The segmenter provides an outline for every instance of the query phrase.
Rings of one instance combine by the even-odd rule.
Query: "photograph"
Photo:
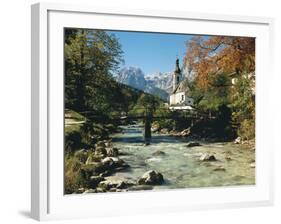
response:
[[[64,27],[64,186],[64,194],[76,194],[143,191],[153,191],[211,187],[250,186],[256,184],[255,121],[255,54],[256,38],[247,36],[230,36],[178,33],[166,33],[135,31],[91,29]]]

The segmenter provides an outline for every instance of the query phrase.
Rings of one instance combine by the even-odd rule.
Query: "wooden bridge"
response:
[[[130,121],[142,120],[144,123],[144,140],[145,144],[150,144],[151,138],[151,125],[153,121],[158,120],[168,119],[177,120],[184,118],[189,120],[190,121],[190,125],[192,126],[194,119],[198,119],[204,117],[208,117],[209,120],[211,118],[209,114],[201,112],[200,111],[195,109],[191,110],[179,110],[173,111],[166,107],[164,108],[156,108],[161,111],[163,115],[155,113],[155,109],[140,107],[141,108],[134,109],[134,113],[121,113],[120,115],[112,116],[104,117],[106,116],[101,116],[92,111],[80,112],[89,120],[102,120],[111,122]]]

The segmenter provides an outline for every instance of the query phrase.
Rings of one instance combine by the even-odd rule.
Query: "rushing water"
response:
[[[154,187],[154,189],[164,189],[192,187],[230,186],[237,185],[251,185],[255,184],[255,168],[249,165],[255,161],[255,154],[254,150],[245,149],[240,145],[236,145],[232,143],[207,143],[201,142],[202,146],[194,147],[186,147],[188,140],[181,138],[158,134],[153,134],[152,140],[150,145],[144,147],[143,140],[142,127],[138,125],[122,126],[123,132],[113,135],[114,146],[118,148],[122,155],[120,157],[130,165],[130,169],[114,174],[123,178],[136,180],[149,170],[155,170],[163,174],[165,181],[163,185]],[[213,153],[218,161],[208,162],[203,162],[199,160],[200,156],[204,153]],[[164,155],[152,155],[157,151],[161,151],[165,153]]]

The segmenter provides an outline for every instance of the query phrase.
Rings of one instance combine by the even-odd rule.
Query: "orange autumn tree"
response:
[[[189,73],[193,74],[192,90],[191,94],[197,103],[197,107],[211,113],[218,114],[221,106],[225,106],[231,110],[231,120],[238,124],[237,134],[247,140],[254,138],[255,134],[255,95],[254,91],[255,81],[255,39],[247,37],[234,37],[214,36],[210,37],[200,36],[196,36],[187,42],[187,51],[183,61]],[[236,82],[231,84],[231,78],[236,77]]]
[[[239,37],[232,37],[216,36],[205,38],[202,36],[196,36],[187,42],[187,52],[184,58],[184,63],[186,67],[195,74],[198,85],[202,88],[208,88],[210,78],[211,78],[217,74],[222,73],[229,74],[235,72],[239,75],[243,72],[251,72],[255,70],[255,38]]]

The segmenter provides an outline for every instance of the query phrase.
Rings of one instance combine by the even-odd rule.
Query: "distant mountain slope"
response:
[[[145,76],[145,78],[150,85],[152,85],[167,92],[168,93],[170,93],[172,89],[172,72],[168,72],[164,73],[159,72],[157,73],[149,74]]]
[[[163,80],[162,82],[160,74],[154,79],[149,76],[146,76],[140,68],[132,67],[125,68],[127,67],[123,68],[115,78],[119,82],[143,91],[157,96],[164,100],[168,100],[169,93],[166,90],[166,88],[165,83],[168,81]],[[168,79],[167,78],[166,75],[164,78]]]
[[[131,86],[137,89],[144,90],[146,86],[146,81],[144,77],[144,74],[140,68],[132,67],[125,68],[127,67],[121,69],[118,76],[116,76],[116,80],[121,83]]]

